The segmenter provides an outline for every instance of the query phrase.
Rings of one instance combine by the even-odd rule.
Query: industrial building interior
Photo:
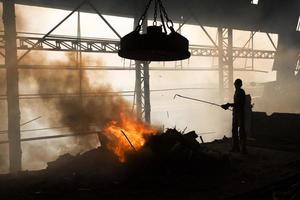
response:
[[[0,0],[0,109],[0,199],[223,199],[297,200],[300,196],[300,0],[292,0],[138,0]]]

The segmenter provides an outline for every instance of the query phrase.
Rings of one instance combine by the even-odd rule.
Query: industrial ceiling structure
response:
[[[295,31],[300,13],[300,2],[296,0],[231,0],[227,1],[221,0],[191,0],[187,1],[177,0],[165,0],[164,4],[171,19],[175,22],[181,22],[181,17],[188,21],[188,23],[195,24],[201,23],[203,25],[217,27],[221,26],[234,29],[258,31],[273,33],[279,33],[283,31]],[[94,0],[93,3],[102,14],[127,17],[135,17],[141,15],[141,14],[148,0]],[[47,7],[71,10],[83,0],[16,0],[16,3],[28,5]],[[87,7],[85,11],[93,11]]]
[[[247,57],[267,59],[275,58],[273,69],[277,71],[277,80],[283,87],[289,84],[285,81],[295,79],[295,70],[299,64],[300,44],[300,33],[299,28],[300,0],[190,0],[186,1],[178,0],[165,0],[164,4],[170,17],[175,23],[200,25],[213,43],[214,47],[190,47],[191,55],[210,56],[218,56],[218,64],[220,96],[224,98],[225,88],[231,97],[233,89],[233,62],[236,57]],[[8,132],[10,151],[10,169],[12,173],[21,170],[21,147],[20,126],[16,126],[20,121],[19,97],[18,88],[18,69],[23,67],[17,64],[20,59],[17,55],[17,50],[29,50],[73,51],[117,53],[119,46],[118,41],[108,41],[98,40],[92,41],[83,39],[79,41],[82,45],[78,45],[78,39],[50,37],[51,31],[43,37],[38,38],[34,37],[30,38],[17,36],[14,4],[20,4],[69,10],[73,12],[80,11],[97,13],[99,15],[109,15],[127,17],[137,19],[141,14],[148,0],[90,0],[94,7],[86,5],[78,7],[84,1],[78,0],[2,0],[3,8],[4,33],[3,37],[5,53],[1,54],[5,59],[5,68],[7,72]],[[278,45],[272,44],[277,52],[260,51],[242,48],[238,49],[233,46],[233,29],[252,31],[251,38],[257,32],[278,33]],[[150,97],[149,74],[149,62],[135,61],[136,81],[135,91],[136,95],[136,109],[139,117],[144,116],[145,121],[150,122]],[[218,27],[218,41],[214,42],[203,26]],[[150,11],[148,20],[154,15]],[[297,77],[300,83],[300,72]],[[23,54],[22,58],[27,54]]]

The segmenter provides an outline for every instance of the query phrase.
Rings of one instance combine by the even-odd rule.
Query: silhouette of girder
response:
[[[81,52],[95,52],[112,53],[116,53],[119,49],[119,41],[115,40],[103,40],[91,39],[87,39],[81,38],[79,41],[77,38],[67,37],[62,37],[60,38],[48,38],[44,39],[41,43],[34,48],[34,50],[60,51],[76,51],[80,49]],[[18,49],[26,50],[32,48],[35,43],[40,39],[36,37],[17,37],[18,45]]]
[[[41,38],[37,37],[33,37],[17,36],[17,48],[20,50],[27,50],[32,48],[35,50],[58,51],[76,51],[80,49],[81,52],[87,52],[110,53],[117,53],[120,45],[118,40],[108,39],[84,38],[79,39],[75,37],[67,37],[63,36],[55,37],[51,37],[47,38],[40,42],[40,44],[33,48],[34,45]],[[276,51],[264,50],[259,50],[243,48],[233,47],[233,58],[244,58],[267,59],[274,59]],[[219,55],[219,49],[213,46],[199,45],[190,45],[189,49],[192,56],[197,56],[218,57]],[[3,42],[0,42],[0,48],[3,48],[4,46]],[[228,55],[228,51],[224,50],[224,56]],[[3,41],[3,36],[0,36],[0,41]]]
[[[296,0],[259,0],[258,5],[253,5],[250,0],[232,0],[228,1],[222,0],[191,0],[187,1],[175,0],[170,1],[164,1],[164,6],[165,6],[169,16],[174,22],[180,22],[182,17],[185,19],[189,19],[188,23],[196,25],[199,20],[204,26],[223,27],[229,27],[234,29],[254,31],[260,30],[265,32],[278,33],[296,28],[300,10],[300,1]],[[113,15],[133,18],[137,15],[141,15],[148,1],[149,0],[90,0],[101,13],[105,15]],[[83,0],[16,0],[16,3],[21,4],[70,10],[74,9],[76,5],[80,4]],[[88,6],[81,8],[85,12],[95,12],[89,7]],[[148,18],[152,19],[153,15],[153,11],[151,8],[148,14]]]

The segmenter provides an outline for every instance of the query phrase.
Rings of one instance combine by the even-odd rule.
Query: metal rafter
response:
[[[219,71],[218,66],[202,67],[192,66],[180,68],[174,67],[150,67],[149,65],[149,70],[152,71]],[[50,70],[78,70],[77,66],[61,65],[26,65],[20,64],[19,66],[18,64],[18,69],[22,69],[24,70],[29,69]],[[82,66],[81,70],[86,71],[101,71],[106,70],[111,71],[136,70],[136,69],[135,65],[132,65],[128,66]],[[234,71],[254,72],[267,73],[269,72],[267,71],[254,69],[238,68],[234,68]],[[5,70],[6,69],[4,65],[0,65],[0,71],[1,69]]]
[[[81,52],[87,52],[94,53],[92,52],[105,53],[117,53],[119,49],[120,45],[118,40],[108,39],[85,38],[81,38],[79,41],[77,37],[54,36],[50,36],[46,38],[37,45],[35,46],[33,45],[42,38],[32,36],[28,37],[24,36],[17,36],[17,46],[18,50],[26,50],[30,49],[42,51],[77,51],[81,48]],[[244,58],[267,59],[274,59],[276,51],[264,50],[259,50],[248,48],[232,47],[233,58]],[[189,49],[192,56],[219,57],[219,49],[213,46],[201,45],[190,45]],[[228,53],[225,48],[223,54],[226,56]],[[0,35],[0,41],[3,39],[3,35]],[[0,49],[4,46],[0,44]]]
[[[36,50],[57,51],[76,51],[80,50],[82,52],[95,52],[112,53],[116,53],[119,49],[119,41],[113,40],[105,40],[91,39],[87,39],[81,38],[79,41],[78,38],[67,37],[69,38],[59,37],[61,38],[53,37],[45,38],[38,46],[34,46],[35,43],[41,39],[34,37],[23,37],[17,36],[18,49],[23,50],[32,49]]]

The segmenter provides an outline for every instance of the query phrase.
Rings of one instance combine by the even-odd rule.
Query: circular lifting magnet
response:
[[[149,61],[172,61],[181,60],[189,58],[191,54],[188,50],[189,46],[189,42],[186,38],[174,31],[172,27],[170,28],[171,32],[168,34],[162,31],[162,26],[147,26],[147,33],[143,34],[139,34],[139,28],[121,38],[120,47],[118,54],[121,57],[134,60]]]

